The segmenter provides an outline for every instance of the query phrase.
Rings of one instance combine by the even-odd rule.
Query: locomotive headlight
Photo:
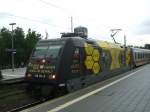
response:
[[[40,65],[40,69],[43,69],[44,67],[44,65]]]
[[[56,75],[52,75],[52,79],[55,79],[56,77]]]
[[[42,63],[45,63],[47,61],[44,59],[43,58]]]
[[[27,75],[28,78],[31,78],[32,76],[29,72]]]
[[[49,75],[49,79],[55,79],[56,77],[56,75]]]

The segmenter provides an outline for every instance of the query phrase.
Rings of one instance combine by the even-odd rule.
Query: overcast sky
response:
[[[89,32],[89,37],[95,39],[103,40],[112,42],[110,35],[111,34],[110,29],[115,28],[121,28],[122,30],[115,37],[117,42],[123,43],[123,35],[126,34],[127,38],[127,44],[134,45],[142,46],[147,43],[150,43],[150,0],[0,0],[0,25],[1,29],[4,26],[10,29],[9,23],[14,22],[17,24],[15,27],[22,27],[26,32],[28,28],[35,30],[45,36],[45,32],[48,32],[49,38],[59,38],[61,32],[67,32],[71,31],[71,16],[73,17],[73,21],[74,27],[80,26],[84,26],[88,28]]]

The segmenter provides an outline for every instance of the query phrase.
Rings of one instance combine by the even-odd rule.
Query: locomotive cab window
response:
[[[37,46],[35,50],[32,52],[34,52],[32,56],[33,57],[39,58],[43,58],[45,55],[47,51],[48,47],[49,46]]]
[[[53,46],[49,46],[48,51],[47,49],[46,57],[51,58],[53,59],[58,57],[60,54],[60,53],[62,46],[60,45],[51,45]]]
[[[60,40],[60,44],[58,41],[57,43],[54,41],[48,43],[47,41],[47,43],[41,42],[38,43],[34,51],[33,52],[32,57],[35,58],[49,58],[54,59],[58,57],[59,57],[61,50],[63,46],[62,42]]]

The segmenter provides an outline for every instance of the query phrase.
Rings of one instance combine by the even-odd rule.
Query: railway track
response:
[[[24,109],[31,107],[44,102],[48,100],[50,100],[58,97],[60,96],[55,96],[51,98],[35,98],[34,96],[34,98],[28,95],[27,95],[26,91],[26,87],[27,83],[23,82],[19,83],[15,83],[15,82],[13,83],[6,83],[0,84],[0,112],[14,112],[18,111],[17,112]]]
[[[39,100],[26,104],[21,106],[15,107],[5,112],[17,112],[30,107],[34,106],[38,104],[40,104],[46,101],[45,99],[41,100],[43,99]]]
[[[0,112],[11,112],[18,111],[24,108],[26,108],[30,106],[34,105],[41,102],[43,100],[39,99],[36,99],[32,98],[26,94],[26,90],[25,92],[26,86],[27,84],[25,82],[21,82],[17,83],[15,82],[11,82],[13,83],[6,83],[0,84]]]

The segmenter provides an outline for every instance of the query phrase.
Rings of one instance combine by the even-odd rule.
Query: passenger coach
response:
[[[131,48],[133,53],[133,62],[134,66],[139,66],[147,63],[150,62],[150,50],[137,48]]]

